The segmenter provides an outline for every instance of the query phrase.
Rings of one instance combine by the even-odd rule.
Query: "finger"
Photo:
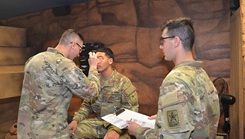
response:
[[[131,124],[133,122],[128,120],[127,121],[126,120],[127,124]]]
[[[89,52],[89,57],[91,58],[96,56],[95,52]]]
[[[72,134],[76,134],[75,133],[76,128],[73,128],[72,133]]]
[[[149,120],[153,119],[153,117],[148,117]]]
[[[92,52],[93,57],[96,57],[96,53],[94,52]]]

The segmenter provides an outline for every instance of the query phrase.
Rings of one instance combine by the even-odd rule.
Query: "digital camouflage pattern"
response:
[[[100,94],[98,98],[92,101],[86,100],[83,101],[80,109],[75,114],[73,120],[76,120],[78,122],[78,126],[75,132],[75,137],[80,138],[103,138],[108,131],[114,130],[120,134],[120,138],[129,138],[128,134],[116,127],[101,119],[101,117],[115,112],[122,108],[125,108],[134,111],[138,111],[138,98],[136,90],[129,79],[125,76],[119,73],[114,69],[114,73],[113,76],[106,80],[101,79],[99,88],[100,90]],[[96,114],[95,118],[85,118],[92,112]]]
[[[202,62],[196,61],[190,61],[188,62],[184,62],[176,66],[166,77],[163,81],[160,90],[160,94],[158,104],[158,109],[157,118],[155,126],[155,129],[144,128],[142,127],[136,130],[136,137],[140,139],[155,139],[153,138],[167,139],[215,139],[217,130],[220,113],[219,100],[217,91],[212,82],[206,73],[201,67]]]
[[[83,98],[92,99],[98,95],[98,87],[97,85],[99,80],[94,76],[90,78],[91,82],[85,76],[82,71],[77,67],[73,61],[67,58],[60,52],[53,48],[48,48],[47,52],[43,52],[36,55],[28,60],[25,66],[22,92],[20,102],[18,117],[18,122],[17,131],[18,139],[60,139],[60,138],[64,139],[69,138],[69,133],[67,119],[67,111],[69,106],[72,93]],[[97,70],[93,70],[90,74],[97,74]]]

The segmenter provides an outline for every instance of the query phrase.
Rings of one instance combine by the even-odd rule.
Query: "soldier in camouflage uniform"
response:
[[[72,29],[69,29],[64,32],[59,41],[58,45],[54,48],[48,48],[47,52],[42,52],[34,56],[27,61],[25,65],[23,85],[20,102],[18,117],[18,122],[17,131],[18,139],[61,139],[59,138],[66,139],[70,138],[67,120],[67,112],[72,94],[88,99],[92,99],[98,96],[98,83],[99,79],[94,75],[98,74],[97,69],[97,64],[98,60],[96,54],[90,54],[90,59],[89,59],[91,70],[91,75],[88,79],[79,68],[75,64],[72,60],[79,55],[83,44],[83,37]]]
[[[117,72],[112,66],[114,60],[114,56],[112,51],[108,48],[99,48],[96,53],[99,60],[97,68],[100,73],[99,75],[100,79],[100,84],[99,86],[100,94],[98,98],[91,101],[89,100],[85,100],[83,101],[80,109],[75,114],[73,120],[68,126],[73,130],[74,138],[92,138],[117,139],[119,138],[123,139],[127,139],[131,137],[129,135],[126,129],[122,130],[118,128],[101,119],[102,116],[113,113],[122,108],[125,108],[134,111],[138,111],[138,100],[137,93],[134,87],[129,79],[125,76]],[[91,118],[86,117],[91,113],[95,113],[95,117]]]
[[[152,138],[164,139],[215,139],[220,115],[219,100],[216,89],[205,71],[201,67],[202,62],[193,60],[192,49],[195,38],[195,35],[191,19],[187,18],[178,18],[180,19],[171,20],[164,23],[162,27],[162,34],[160,40],[160,49],[165,53],[165,60],[173,61],[175,65],[174,69],[164,79],[160,88],[160,94],[158,104],[158,111],[156,117],[155,129],[144,128],[133,122],[128,121],[128,132],[140,139],[154,139]]]

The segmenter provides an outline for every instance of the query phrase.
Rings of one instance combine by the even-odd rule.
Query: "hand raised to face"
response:
[[[90,68],[95,68],[96,70],[98,62],[97,55],[95,52],[89,52],[89,56],[88,63],[89,61]]]

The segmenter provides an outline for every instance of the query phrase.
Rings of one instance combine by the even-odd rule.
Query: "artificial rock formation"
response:
[[[92,0],[88,2],[71,5],[71,14],[66,16],[56,17],[53,15],[51,9],[39,12],[3,20],[0,20],[1,23],[5,25],[26,28],[27,32],[27,46],[38,48],[41,52],[45,50],[49,47],[54,47],[57,43],[59,38],[63,31],[69,28],[74,28],[84,35],[86,42],[102,42],[106,47],[110,47],[115,52],[115,69],[129,77],[137,89],[140,107],[140,112],[149,115],[155,114],[157,110],[159,90],[161,83],[164,78],[174,66],[172,62],[165,61],[162,53],[159,49],[159,40],[161,33],[160,27],[163,22],[170,19],[186,16],[192,17],[196,31],[196,41],[194,47],[195,59],[204,61],[203,66],[212,79],[219,77],[225,78],[229,82],[230,51],[229,32],[229,1],[225,0],[207,0],[203,1],[197,0],[192,1],[186,0],[131,0]]]

